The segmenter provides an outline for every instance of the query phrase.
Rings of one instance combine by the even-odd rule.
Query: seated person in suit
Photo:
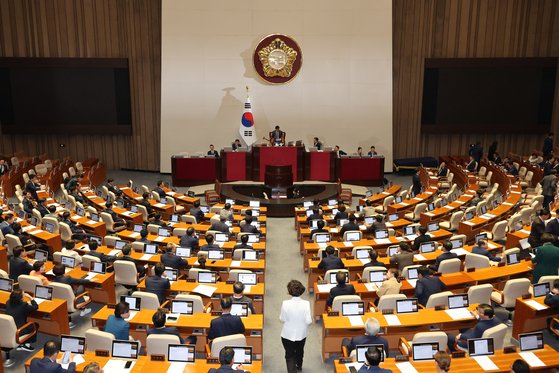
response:
[[[57,221],[59,220],[59,216],[56,212],[56,207],[55,205],[54,205],[47,206],[47,208],[48,214],[44,216],[46,217],[56,219]]]
[[[375,146],[371,146],[369,152],[366,154],[370,157],[377,155],[378,155],[376,151],[376,150]]]
[[[530,233],[528,238],[528,242],[532,248],[537,247],[541,245],[541,237],[545,231],[546,223],[544,223],[552,217],[548,209],[539,209],[536,214],[536,216],[532,218]]]
[[[43,350],[43,358],[33,358],[30,364],[29,373],[73,373],[76,369],[76,362],[70,362],[67,369],[63,368],[61,364],[62,358],[57,358],[60,351],[60,344],[58,341],[50,340],[45,343]],[[70,361],[72,361],[72,354],[69,355]]]
[[[120,260],[127,261],[134,263],[139,277],[144,277],[146,274],[146,268],[130,256],[131,252],[131,247],[129,244],[125,244],[121,251],[122,255],[122,256],[117,258],[116,260]]]
[[[491,305],[482,303],[477,306],[478,321],[476,325],[472,328],[461,330],[461,333],[455,336],[447,333],[448,337],[448,349],[452,352],[456,350],[456,345],[457,345],[464,349],[468,349],[467,339],[481,338],[484,332],[489,329],[500,324],[500,321],[495,316],[494,310]]]
[[[343,203],[339,202],[338,205],[338,212],[335,214],[334,219],[337,223],[340,219],[348,219],[349,215],[346,207]]]
[[[441,262],[445,260],[451,259],[458,258],[457,254],[451,252],[452,248],[453,250],[452,244],[449,240],[445,240],[443,243],[443,253],[438,256],[434,265],[430,266],[434,271],[438,271]]]
[[[241,225],[240,230],[240,232],[244,232],[248,233],[259,234],[260,236],[261,232],[253,225],[252,226],[253,217],[249,215],[247,215],[244,220],[246,224]]]
[[[251,313],[254,314],[256,313],[254,309],[253,302],[251,298],[244,295],[243,296],[243,292],[245,289],[245,285],[242,283],[237,281],[233,286],[233,290],[234,292],[232,298],[232,303],[247,303]]]
[[[190,226],[187,230],[185,235],[181,237],[180,242],[180,246],[193,248],[191,249],[196,250],[199,248],[199,240],[197,236],[194,234],[196,233],[194,228]]]
[[[30,273],[30,276],[32,276],[36,277],[41,280],[43,286],[47,286],[50,282],[49,281],[44,275],[46,272],[45,266],[45,262],[41,261],[37,261],[33,263],[33,269]]]
[[[140,239],[137,240],[137,242],[145,243],[149,243],[152,242],[148,239],[149,233],[149,231],[145,227],[141,229],[140,234]]]
[[[28,191],[24,191],[24,197],[22,201],[23,208],[26,213],[28,214],[32,214],[32,211],[35,207],[34,201],[33,201],[31,193]]]
[[[375,208],[371,200],[367,200],[365,203],[365,207],[362,210],[360,215],[363,217],[372,216],[376,214]]]
[[[18,237],[21,243],[27,251],[34,248],[34,242],[28,234],[22,231],[22,228],[20,224],[15,222],[10,226],[13,230],[12,234]]]
[[[270,141],[272,145],[285,145],[285,132],[281,130],[279,126],[275,126],[275,130],[269,133],[270,137]]]
[[[360,157],[363,157],[363,151],[361,146],[360,145],[357,149],[356,153],[354,154]]]
[[[129,208],[131,204],[125,199],[122,191],[121,190],[117,190],[115,193],[115,198],[116,196],[115,202],[120,206],[127,209]]]
[[[379,262],[378,259],[378,253],[373,249],[371,250],[369,250],[369,255],[370,261],[364,265],[364,268],[369,267],[385,267],[385,265],[383,262]]]
[[[220,300],[222,315],[215,319],[211,320],[210,326],[208,334],[208,339],[212,342],[215,338],[237,334],[244,334],[245,330],[245,327],[240,317],[238,316],[231,315],[230,312],[233,302],[232,297],[225,297]]]
[[[237,151],[238,149],[242,148],[242,145],[239,139],[235,139],[235,140],[232,144],[232,149],[233,151]]]
[[[7,173],[9,172],[9,167],[5,160],[6,159],[0,159],[0,176],[2,176]]]
[[[87,296],[81,296],[85,291],[84,285],[87,285],[91,283],[88,279],[76,278],[69,276],[65,275],[65,267],[60,263],[56,263],[52,269],[54,276],[53,282],[55,282],[69,285],[71,286],[75,296],[79,296],[78,298],[77,302],[80,303],[86,300]],[[91,312],[91,308],[85,308],[80,311],[80,316],[85,316]]]
[[[119,191],[121,190],[117,187],[115,182],[113,178],[108,178],[105,182],[100,185],[107,187],[108,191],[112,192],[116,194],[117,191]]]
[[[76,245],[74,240],[70,240],[65,242],[65,244],[60,253],[64,256],[68,256],[74,258],[76,261],[76,266],[80,266],[82,262],[82,257],[74,249]]]
[[[4,216],[4,218],[2,222],[1,220],[0,226],[0,230],[4,236],[8,234],[14,234],[13,225],[15,221],[15,219],[14,214],[10,213],[9,213]]]
[[[208,251],[212,249],[220,249],[219,245],[213,243],[214,241],[214,235],[210,233],[207,233],[205,236],[206,244],[201,246],[200,249],[200,251]]]
[[[90,241],[89,241],[87,245],[89,249],[89,251],[85,254],[88,255],[93,256],[99,258],[102,262],[107,263],[112,262],[118,258],[114,256],[105,255],[104,253],[100,252],[97,251],[98,245],[97,241],[92,240]]]
[[[26,254],[22,246],[18,246],[13,249],[13,254],[9,261],[9,278],[17,282],[19,276],[23,274],[28,275],[33,268],[31,264],[25,259]]]
[[[243,370],[241,365],[237,369],[233,369],[234,357],[235,353],[232,347],[227,346],[222,349],[219,353],[219,363],[222,365],[218,368],[211,368],[207,373],[228,373],[232,372],[241,373],[249,373]]]
[[[69,211],[65,211],[64,213],[63,211],[61,222],[62,222],[68,225],[72,233],[72,238],[81,241],[87,239],[87,233],[70,219],[71,214]]]
[[[157,213],[154,213],[153,220],[150,221],[149,224],[153,224],[162,227],[167,227],[167,223],[166,223],[162,220],[161,219],[161,215],[159,212],[155,212]]]
[[[163,189],[165,186],[164,182],[162,180],[158,180],[155,189],[154,187],[154,191],[158,194],[160,198],[164,198],[166,197],[166,193],[164,189]]]
[[[478,162],[473,158],[475,157],[471,156],[469,158],[469,162],[467,163],[466,168],[469,172],[474,172],[476,171],[478,167]]]
[[[345,151],[341,150],[339,146],[337,144],[334,148],[334,150],[336,153],[337,157],[343,156],[348,154]]]
[[[398,281],[399,275],[399,271],[394,268],[390,268],[385,275],[385,279],[382,284],[377,291],[377,297],[379,298],[384,295],[399,294],[402,284]]]
[[[27,319],[30,314],[38,309],[38,305],[31,295],[25,293],[20,289],[14,289],[10,294],[5,309],[5,314],[13,317],[17,329],[22,328],[28,321]],[[36,342],[36,335],[28,339],[25,343],[20,345],[18,349],[22,349],[26,351],[34,351],[32,344]],[[22,329],[20,332],[22,336],[27,333],[31,333],[34,328],[30,325]],[[38,328],[38,324],[34,325]]]
[[[313,147],[314,147],[318,150],[323,150],[323,143],[320,141],[318,137],[314,137],[313,142]]]
[[[210,227],[209,230],[214,231],[218,231],[224,233],[229,234],[229,226],[225,223],[228,219],[224,216],[220,216],[219,221],[214,222]]]
[[[490,251],[488,250],[487,249],[487,243],[485,240],[479,239],[481,240],[478,240],[476,245],[472,248],[472,253],[480,255],[485,256],[491,261],[499,262],[503,259],[502,258],[492,255]]]
[[[341,345],[346,347],[348,355],[359,345],[374,344],[382,344],[386,353],[389,351],[389,346],[388,342],[385,338],[377,336],[380,331],[380,323],[375,317],[371,317],[366,320],[365,325],[365,335],[350,338],[344,338]]]
[[[441,281],[439,277],[433,276],[431,271],[425,266],[421,266],[418,270],[418,276],[419,278],[416,284],[415,292],[414,296],[418,299],[418,303],[424,306],[426,305],[428,300],[431,295],[438,293],[444,290],[445,284]]]
[[[138,200],[138,204],[144,206],[146,209],[149,216],[152,216],[154,211],[149,200],[150,195],[147,191],[142,194],[142,198],[139,202]]]
[[[155,264],[154,269],[154,275],[147,278],[145,283],[146,285],[146,291],[157,295],[160,305],[164,302],[166,297],[165,293],[170,287],[170,283],[168,279],[162,277],[165,271],[165,265],[161,262]]]
[[[118,231],[126,229],[126,223],[124,219],[120,218],[116,212],[112,210],[112,203],[108,201],[105,205],[106,208],[105,208],[104,212],[108,213],[112,218],[113,222],[113,227],[115,231]]]
[[[225,217],[226,220],[233,221],[234,217],[234,213],[232,207],[230,203],[225,203],[224,207],[221,209],[219,213],[220,217]]]
[[[418,169],[414,175],[412,177],[412,190],[413,196],[416,196],[422,192],[423,186],[421,182],[420,174],[420,170]]]
[[[152,321],[154,326],[152,329],[151,327],[147,329],[147,336],[154,334],[173,335],[179,337],[180,343],[183,344],[191,344],[195,345],[197,340],[196,336],[190,336],[185,339],[181,338],[178,328],[173,326],[172,327],[166,326],[166,313],[167,313],[165,309],[159,309],[152,315]]]
[[[445,162],[441,162],[441,163],[438,170],[437,175],[439,177],[447,177],[448,175],[448,167],[447,167]]]
[[[41,215],[43,217],[47,216],[50,213],[48,209],[47,210],[46,199],[42,198],[44,199],[39,199],[37,205],[37,209]]]
[[[253,247],[252,246],[248,244],[248,240],[249,236],[247,235],[242,235],[240,238],[241,242],[240,244],[236,244],[233,249],[233,250],[240,249],[253,249]]]
[[[161,263],[163,263],[165,267],[176,269],[183,269],[188,268],[188,262],[184,259],[179,256],[175,255],[176,244],[169,242],[166,246],[161,248],[161,252],[160,259]]]
[[[521,359],[516,359],[511,366],[511,368],[510,372],[513,373],[528,373],[532,370],[530,370],[530,365],[525,361]]]
[[[120,302],[116,304],[114,311],[114,315],[110,315],[107,320],[105,325],[104,332],[110,333],[114,335],[115,339],[122,340],[129,340],[129,332],[130,324],[125,319],[130,318],[130,312],[128,303],[124,302]]]
[[[219,152],[216,150],[215,149],[213,144],[210,144],[209,151],[208,149],[207,155],[210,156],[219,157]]]
[[[386,229],[386,225],[384,221],[383,220],[383,216],[379,214],[374,216],[374,221],[371,225],[367,227],[366,233],[373,234],[378,230],[385,229]]]
[[[317,228],[311,230],[310,234],[311,238],[316,233],[329,233],[329,230],[324,228],[325,224],[325,221],[321,219],[317,221]]]
[[[38,181],[38,178],[36,174],[31,174],[33,175],[29,175],[30,179],[25,185],[25,190],[31,193],[32,196],[35,201],[39,201],[38,193],[36,192],[40,191],[41,185]]]
[[[310,214],[307,218],[307,223],[308,223],[312,220],[322,220],[323,218],[323,216],[319,208],[315,206],[312,209],[312,214]]]
[[[392,370],[380,368],[379,366],[381,359],[381,352],[378,348],[374,347],[369,347],[365,354],[366,360],[364,365],[356,373],[365,373],[369,372],[384,373],[392,373]]]
[[[320,269],[326,271],[334,269],[341,269],[345,268],[345,266],[340,258],[336,255],[336,251],[334,247],[330,245],[328,245],[325,250],[327,256],[321,260],[317,267]]]
[[[550,292],[550,293],[545,296],[544,302],[545,304],[558,310],[559,310],[559,281],[557,278],[553,283],[553,287]]]
[[[194,216],[198,224],[199,223],[200,223],[204,217],[204,212],[201,210],[199,201],[195,201],[192,208],[191,208],[189,212],[191,216]]]
[[[354,214],[349,215],[349,222],[343,225],[341,229],[340,230],[339,235],[343,237],[344,233],[348,231],[359,231],[359,226],[356,222],[356,218]]]
[[[356,294],[354,286],[351,284],[346,283],[347,277],[347,273],[340,271],[336,273],[336,281],[337,285],[330,290],[329,296],[326,303],[328,306],[332,306],[335,297],[341,295],[352,295]]]
[[[390,257],[390,265],[397,265],[400,272],[406,267],[414,264],[413,263],[414,255],[411,248],[409,244],[405,242],[399,242],[399,248],[396,255]]]
[[[483,194],[485,193],[485,189],[478,189],[476,192],[476,194],[472,200],[470,201],[470,205],[473,206],[477,206],[477,204],[483,200]]]
[[[419,234],[415,239],[413,245],[413,251],[417,252],[419,249],[422,243],[428,242],[432,241],[432,238],[427,234],[428,230],[426,226],[421,226],[417,229]]]

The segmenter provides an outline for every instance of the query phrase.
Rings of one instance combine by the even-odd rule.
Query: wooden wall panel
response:
[[[145,170],[159,170],[160,144],[161,11],[161,0],[0,0],[0,57],[79,57],[128,58],[130,71],[133,131],[131,136],[115,135],[108,136],[56,135],[24,136],[20,135],[0,135],[0,153],[8,154],[20,150],[32,155],[47,153],[54,158],[70,157],[76,161],[94,157],[99,158],[110,168],[127,168]],[[65,148],[59,148],[61,143],[65,144]]]
[[[502,155],[510,151],[525,154],[542,145],[543,135],[491,134],[421,134],[420,127],[424,58],[510,57],[559,57],[559,2],[555,0],[393,0],[394,88],[394,157],[399,158],[419,156],[437,156],[441,154],[466,154],[469,144],[481,140],[486,150],[493,139],[499,142],[498,150]],[[556,144],[559,143],[559,94],[556,90],[552,129],[556,134]],[[555,87],[559,87],[559,78]]]

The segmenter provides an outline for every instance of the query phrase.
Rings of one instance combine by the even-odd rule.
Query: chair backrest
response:
[[[462,263],[460,259],[456,258],[450,258],[452,259],[447,259],[441,262],[438,268],[438,272],[442,274],[453,273],[460,272]]]
[[[521,297],[525,294],[529,293],[530,284],[530,280],[525,278],[519,278],[517,279],[511,279],[506,282],[503,291],[503,295],[504,301],[502,306],[506,308],[515,307],[516,298]]]
[[[360,296],[358,295],[337,295],[333,300],[332,307],[332,311],[336,311],[340,312],[340,316],[342,312],[342,306],[343,302],[358,302],[362,300]]]
[[[115,247],[115,244],[117,240],[119,240],[121,239],[117,236],[108,235],[103,238],[103,242],[105,246]]]
[[[490,262],[488,258],[485,256],[471,253],[467,253],[465,257],[465,261],[464,268],[466,269],[471,268],[475,268],[477,269],[482,268],[486,268],[490,266]]]
[[[487,171],[487,168],[485,166],[481,166],[478,173],[479,176],[484,177]]]
[[[112,341],[116,339],[113,334],[95,329],[90,329],[85,332],[86,344],[86,350],[89,351],[101,350],[110,351],[112,350]]]
[[[192,216],[193,215],[189,215],[183,214],[185,215],[181,215],[181,221],[186,223],[193,224],[197,224],[196,217]]]
[[[148,222],[149,220],[149,215],[146,207],[142,205],[138,204],[136,206],[138,210],[138,212],[142,214],[142,217],[144,222]]]
[[[519,171],[518,176],[522,178],[526,176],[527,170],[528,169],[524,166],[523,166],[521,167],[520,167]]]
[[[427,205],[426,203],[418,203],[414,209],[413,215],[413,219],[416,220],[420,218],[420,215],[421,213],[426,211],[428,206]]]
[[[172,234],[172,235],[177,237],[181,237],[185,235],[188,228],[174,228]]]
[[[142,291],[134,291],[132,294],[133,297],[137,297],[141,298],[141,308],[142,310],[146,309],[151,310],[157,310],[160,306],[159,300],[156,294],[151,293]]]
[[[217,213],[211,217],[210,220],[210,225],[216,223],[220,222],[220,215]]]
[[[168,346],[171,344],[180,344],[180,340],[178,336],[174,335],[166,334],[153,334],[147,336],[146,345],[147,355],[164,355],[167,359],[168,351]]]
[[[451,215],[450,222],[450,230],[457,230],[460,222],[462,219],[464,215],[464,212],[462,211],[456,211]]]
[[[544,276],[541,276],[539,280],[538,279],[538,284],[546,282],[549,283],[550,287],[550,289],[553,289],[553,284],[555,280],[559,280],[559,275],[548,275]]]
[[[59,233],[59,222],[57,219],[50,217],[43,217],[42,222],[44,224],[48,223],[53,225],[54,229],[52,233],[57,234]]]
[[[396,301],[398,300],[405,299],[407,298],[405,294],[386,294],[388,295],[384,295],[379,298],[379,302],[377,308],[380,313],[384,310],[389,309],[396,310]]]
[[[347,238],[348,234],[358,234],[359,236],[359,240],[363,239],[362,238],[362,233],[363,232],[355,230],[357,231],[348,231],[344,232],[343,236],[343,240],[346,241],[347,241]]]
[[[193,294],[178,294],[175,299],[178,300],[183,300],[192,301],[193,303],[193,313],[200,313],[204,312],[204,306],[203,301],[201,296]]]
[[[487,207],[487,203],[484,201],[482,201],[478,203],[476,207],[476,215],[481,215],[482,208],[486,208]]]
[[[498,222],[493,226],[492,233],[492,240],[494,241],[498,241],[505,240],[506,238],[507,220],[503,220]]]
[[[531,223],[531,218],[534,213],[534,209],[532,207],[528,207],[526,208],[525,208],[520,211],[520,215],[521,215],[520,219],[523,225],[527,225]]]
[[[210,270],[208,269],[202,269],[193,267],[188,270],[188,278],[191,279],[195,279],[196,281],[198,274],[198,272],[204,271],[205,272],[210,272]]]
[[[521,216],[520,212],[517,212],[510,217],[507,222],[507,227],[509,232],[512,232],[520,228],[517,226],[520,224]]]
[[[213,357],[219,357],[219,354],[222,349],[227,346],[246,346],[246,337],[242,334],[235,334],[233,335],[226,336],[215,338],[212,342],[210,356]]]
[[[385,271],[386,273],[386,267],[372,266],[370,267],[365,267],[362,274],[362,279],[366,282],[370,282],[370,272],[381,271]]]
[[[2,330],[2,333],[0,333],[0,345],[4,348],[15,348],[20,345],[16,342],[16,335],[17,327],[14,320],[12,316],[3,314],[0,314],[0,330]]]
[[[388,196],[384,199],[383,204],[383,209],[386,210],[387,206],[388,206],[394,203],[395,197],[393,196]]]
[[[100,215],[100,216],[102,220],[105,224],[107,230],[109,231],[113,231],[114,229],[114,221],[112,217],[109,213],[105,212],[101,212]]]
[[[41,214],[36,208],[32,209],[32,215],[37,218],[37,227],[41,227],[42,223],[42,219],[43,219]]]
[[[150,234],[154,234],[157,235],[159,230],[160,226],[155,224],[148,224],[147,227],[147,229]]]
[[[89,269],[91,265],[91,262],[101,262],[101,259],[95,256],[85,254],[85,255],[82,256],[82,267],[87,268]]]
[[[455,235],[451,236],[449,240],[451,240],[451,241],[456,239],[460,239],[462,241],[462,245],[465,246],[467,241],[467,236],[463,234],[457,234],[459,235]]]
[[[330,278],[332,273],[336,273],[342,271],[340,272],[345,272],[348,277],[350,276],[349,270],[345,269],[332,269],[334,270],[330,270],[326,271],[324,279],[328,283],[336,283],[334,282],[330,282]]]
[[[141,188],[144,193],[150,193],[150,188],[149,190],[148,186],[144,185],[141,185]]]
[[[8,249],[8,255],[13,255],[13,249],[18,246],[22,246],[20,239],[16,236],[11,234],[6,234],[5,237],[7,243]]]
[[[407,280],[408,276],[409,269],[414,268],[418,268],[422,266],[420,265],[411,265],[403,268],[402,272],[402,276],[406,278]]]
[[[506,264],[509,264],[507,255],[508,256],[510,254],[519,253],[520,251],[520,249],[516,247],[508,249],[503,252],[503,259],[505,260]]]
[[[91,206],[87,206],[86,209],[89,214],[97,214],[97,210],[93,207]]]
[[[62,241],[68,241],[72,239],[72,232],[70,227],[66,223],[62,222],[60,222],[59,225],[59,231]]]
[[[8,273],[4,270],[0,269],[0,278],[3,278],[8,279],[9,277]]]
[[[481,304],[483,303],[487,304],[491,304],[491,294],[493,290],[493,286],[490,284],[482,284],[480,285],[476,285],[469,287],[467,292],[468,298],[470,304]]]
[[[129,261],[120,260],[116,260],[113,264],[115,276],[115,283],[123,285],[134,286],[138,285],[137,276],[137,270],[136,266],[133,262]]]
[[[19,288],[25,292],[30,294],[34,294],[36,285],[42,285],[42,281],[37,277],[29,275],[23,275],[23,274],[18,277]]]
[[[237,282],[238,277],[239,273],[253,273],[253,272],[249,270],[239,269],[232,269],[231,271],[230,269],[228,280]]]
[[[439,332],[421,332],[414,335],[412,343],[439,343],[439,351],[446,351],[448,339],[446,332],[437,331]]]
[[[533,180],[533,175],[534,175],[533,171],[528,171],[525,176],[525,182],[528,182],[526,183],[531,184],[532,178]]]
[[[445,292],[436,293],[431,295],[428,300],[426,304],[425,308],[434,308],[441,305],[448,306],[448,296],[454,295],[453,294],[453,293],[449,291],[443,291]]]
[[[75,296],[71,286],[67,284],[52,282],[48,285],[53,287],[53,298],[66,300],[68,312],[75,312],[78,310],[74,306],[74,302]]]
[[[494,342],[494,347],[495,351],[504,349],[505,336],[508,328],[505,324],[501,323],[501,324],[495,326],[484,331],[481,338],[493,338]]]
[[[160,196],[157,192],[153,191],[151,192],[152,198],[152,199],[156,200],[158,203],[160,200]]]
[[[537,196],[535,196],[532,200],[532,204],[531,202],[530,206],[534,211],[536,211],[542,208],[543,206],[544,195],[539,195]]]

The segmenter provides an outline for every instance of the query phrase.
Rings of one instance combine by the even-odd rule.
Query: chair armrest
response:
[[[74,306],[76,309],[80,309],[91,303],[91,296],[90,296],[88,291],[86,291],[81,294],[75,296],[74,301]],[[87,297],[88,299],[81,303],[76,303],[79,301],[77,300],[83,297]]]
[[[319,281],[323,281],[324,279],[325,278],[321,275],[319,275],[318,278]]]
[[[211,357],[211,349],[209,343],[206,343],[205,347],[206,353],[206,357]]]
[[[165,300],[160,306],[160,308],[168,308],[168,306],[170,302],[170,300]]]
[[[359,273],[356,274],[356,275],[359,280],[363,279],[362,278],[362,275]]]
[[[36,326],[34,322],[28,322],[16,330],[16,336],[15,336],[17,344],[22,344],[30,338],[37,333],[37,331]],[[23,329],[28,328],[26,327],[33,326],[33,331],[26,337],[28,338],[20,339],[20,335]]]
[[[347,352],[347,348],[346,346],[342,346],[342,356],[345,357],[349,357],[348,350]]]
[[[500,296],[500,300],[498,301],[496,301],[492,299],[490,300],[494,301],[499,304],[503,304],[504,302],[504,295],[502,291],[497,289],[493,289],[492,295],[494,293],[498,293]]]
[[[554,318],[556,317],[552,318],[549,329],[552,333],[559,337],[559,318]]]
[[[418,303],[419,310],[420,309],[424,309],[426,308],[422,305]]]
[[[369,310],[372,312],[376,312],[377,310],[374,304],[374,302],[369,302]]]
[[[400,337],[399,341],[398,342],[398,348],[400,351],[402,355],[404,355],[409,356],[411,351],[411,347],[407,340],[403,337]]]
[[[212,311],[213,307],[213,305],[211,301],[209,302],[208,302],[204,308],[204,312],[209,313]]]

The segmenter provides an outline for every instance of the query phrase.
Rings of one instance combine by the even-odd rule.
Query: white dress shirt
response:
[[[68,256],[72,257],[76,259],[76,266],[77,266],[81,265],[82,261],[82,259],[78,252],[77,252],[73,250],[68,250],[65,248],[64,247],[61,251],[61,254],[64,256]]]
[[[280,321],[284,323],[282,328],[281,337],[292,341],[299,341],[307,337],[308,331],[308,327],[312,322],[311,310],[309,301],[303,300],[298,297],[292,297],[291,299],[283,301],[280,316]]]

